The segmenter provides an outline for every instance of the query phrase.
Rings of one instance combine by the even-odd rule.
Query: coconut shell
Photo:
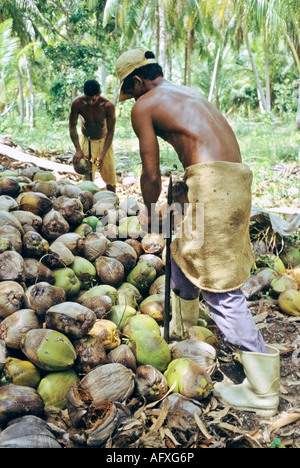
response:
[[[96,367],[103,364],[107,363],[107,358],[105,350],[102,341],[99,337],[95,336],[86,335],[79,339],[74,340],[73,343],[77,357],[74,366],[75,371],[79,374],[86,374]]]
[[[89,408],[88,413],[85,419],[87,429],[85,430],[85,434],[87,438],[87,447],[101,447],[111,436],[117,427],[119,418],[117,408],[113,402],[107,401],[101,401],[98,405],[93,405]]]
[[[38,316],[44,317],[45,313],[53,306],[65,302],[66,298],[65,291],[61,288],[57,287],[46,282],[38,282],[28,288],[25,294],[25,303],[26,307],[30,307],[35,311]]]
[[[116,287],[120,286],[124,279],[125,274],[125,270],[123,264],[118,260],[114,258],[104,257],[106,256],[101,256],[96,259],[95,264],[97,275],[102,283],[110,285]]]
[[[5,318],[0,325],[0,336],[5,343],[7,347],[14,349],[20,349],[21,341],[25,334],[30,330],[39,328],[40,324],[37,316],[34,310],[30,309],[22,309],[15,312],[11,315]]]
[[[82,236],[78,234],[73,232],[68,232],[70,233],[63,234],[56,239],[55,242],[60,242],[64,244],[73,254],[74,255],[79,255],[82,251],[84,245]]]
[[[22,282],[26,279],[25,265],[23,257],[19,253],[12,251],[4,251],[0,256],[0,281],[11,281]]]
[[[151,266],[155,268],[158,274],[161,274],[163,270],[164,266],[164,264],[160,257],[156,255],[152,254],[144,254],[139,257],[138,263],[144,262],[148,262]]]
[[[6,363],[6,357],[7,353],[6,348],[4,341],[0,339],[0,372],[2,371]]]
[[[52,209],[52,202],[47,196],[42,193],[36,192],[28,192],[21,195],[20,201],[20,209],[24,211],[29,211],[35,214],[35,215],[42,216]]]
[[[38,282],[46,282],[51,284],[54,283],[54,274],[50,269],[34,258],[24,258],[25,268],[25,279],[28,286],[34,284]]]
[[[38,448],[36,449],[46,448],[50,449],[55,448],[62,448],[50,430],[50,427],[41,419],[35,416],[29,415],[11,421],[9,426],[0,434],[0,448]]]
[[[98,319],[94,324],[90,331],[89,330],[89,335],[96,336],[100,338],[104,347],[106,351],[110,351],[120,345],[121,343],[119,332],[116,325],[112,321],[104,319]]]
[[[136,363],[136,359],[133,353],[129,347],[129,346],[125,344],[121,344],[121,345],[114,349],[110,351],[107,355],[107,362],[110,363],[119,363],[132,370],[135,371],[137,367]]]
[[[19,210],[21,211],[14,211],[12,214],[21,224],[25,232],[29,231],[27,230],[32,230],[39,231],[42,225],[42,218],[39,216],[29,211],[23,211]]]
[[[84,218],[83,206],[80,200],[72,198],[62,203],[58,210],[69,224],[71,227],[77,226],[81,224]]]
[[[92,208],[94,202],[93,195],[91,192],[87,191],[81,191],[78,196],[78,198],[82,204],[83,208],[83,212],[86,213]]]
[[[93,262],[99,257],[103,255],[106,250],[108,245],[108,241],[107,238],[100,233],[94,232],[92,232],[86,236],[83,242],[84,243],[83,248],[83,256],[88,260],[92,262]]]
[[[165,246],[165,242],[163,238],[160,235],[156,234],[148,234],[142,239],[141,244],[143,249],[145,253],[150,254],[157,254],[155,255],[162,253],[163,250]]]
[[[105,255],[111,258],[114,258],[118,260],[123,264],[125,271],[129,271],[136,265],[137,261],[137,255],[134,249],[129,245],[124,242],[120,241],[115,241],[110,243],[106,250]]]
[[[12,177],[0,177],[0,195],[7,195],[13,197],[14,197],[18,194],[20,190],[20,186],[16,179]]]
[[[0,239],[3,251],[9,250],[13,250],[19,253],[20,254],[22,254],[22,237],[20,233],[17,229],[12,227],[7,226],[4,228],[0,228]],[[11,248],[9,249],[4,249],[5,243],[6,242]]]
[[[0,319],[4,319],[4,318],[21,309],[24,302],[24,295],[25,293],[23,287],[19,283],[12,281],[2,281],[0,284]]]
[[[105,318],[109,313],[113,305],[113,303],[111,297],[107,295],[102,295],[100,296],[96,296],[88,298],[82,301],[80,298],[80,303],[84,306],[92,310],[95,314],[97,318],[98,319]]]
[[[0,211],[4,211],[9,212],[13,209],[18,207],[18,205],[15,199],[12,197],[8,195],[0,195]]]
[[[168,391],[168,385],[167,381],[165,377],[159,370],[154,367],[150,365],[142,365],[137,368],[136,373],[136,388],[138,394],[145,397],[148,402],[157,401],[164,397]]]
[[[44,403],[42,399],[35,389],[28,387],[13,385],[8,385],[0,388],[0,426],[15,418],[29,414],[39,416],[43,414],[44,408]]]
[[[48,241],[41,236],[38,232],[34,231],[29,231],[24,234],[23,239],[23,255],[29,257],[40,258],[47,253],[49,249],[49,245]]]
[[[53,241],[65,233],[69,232],[70,228],[69,224],[61,214],[61,213],[52,209],[52,210],[47,213],[43,218],[43,224],[41,230],[41,234],[49,241]]]
[[[172,355],[172,359],[185,358],[191,359],[196,362],[211,375],[216,368],[216,352],[215,348],[207,343],[197,340],[187,339],[185,340],[171,343],[169,346]]]
[[[11,226],[13,227],[20,231],[21,234],[24,234],[24,230],[20,222],[12,214],[5,211],[0,211],[0,228],[5,228],[9,226],[10,228]]]
[[[61,268],[66,266],[70,266],[73,262],[75,257],[74,256],[70,250],[66,245],[61,242],[60,242],[56,241],[52,243],[49,249],[46,259],[47,264],[52,268]]]
[[[132,371],[121,364],[117,363],[111,363],[103,366],[99,366],[87,374],[80,382],[80,387],[89,392],[94,403],[97,404],[104,400],[122,402],[131,396],[134,390],[134,375]]]
[[[93,311],[77,303],[71,302],[65,302],[52,306],[46,313],[45,318],[46,328],[53,329],[59,331],[73,338],[81,338],[91,330],[96,321],[96,316]]]

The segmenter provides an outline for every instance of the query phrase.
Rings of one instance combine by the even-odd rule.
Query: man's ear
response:
[[[133,79],[135,83],[140,85],[141,86],[145,85],[144,84],[143,79],[137,75],[136,74],[133,78]]]

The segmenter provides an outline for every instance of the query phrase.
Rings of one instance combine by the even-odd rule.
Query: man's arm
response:
[[[103,161],[107,152],[111,146],[113,141],[115,129],[116,120],[115,111],[115,107],[113,103],[109,102],[106,107],[107,118],[107,133],[102,153],[100,157],[98,166],[99,170],[101,170],[103,165]]]
[[[142,163],[141,189],[145,205],[148,211],[148,217],[150,222],[151,210],[151,205],[156,203],[160,195],[162,186],[160,169],[159,148],[158,140],[154,129],[151,114],[144,107],[141,103],[136,103],[132,111],[132,126],[139,140],[140,152]]]
[[[81,149],[79,138],[77,130],[77,124],[79,115],[77,103],[73,102],[71,106],[71,109],[69,117],[69,134],[72,141],[74,145],[76,151],[73,159],[74,163],[79,163],[80,159],[84,158],[86,159],[84,154]]]

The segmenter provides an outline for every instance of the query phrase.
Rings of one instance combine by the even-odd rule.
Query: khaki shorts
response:
[[[103,165],[102,169],[100,173],[103,180],[107,185],[115,186],[116,184],[115,162],[114,155],[113,144],[107,152],[105,156]],[[102,153],[105,141],[105,138],[98,140],[91,140],[91,150],[92,156],[91,160],[92,166],[92,180],[94,181],[96,173],[98,169],[98,160]],[[89,145],[88,138],[82,135],[81,142],[81,148],[86,157],[89,153]],[[82,180],[88,180],[88,176],[84,176]]]

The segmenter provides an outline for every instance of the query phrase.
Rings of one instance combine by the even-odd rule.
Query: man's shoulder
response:
[[[74,108],[80,108],[83,103],[83,97],[84,97],[82,94],[81,96],[77,96],[72,102],[72,103],[71,107]]]

